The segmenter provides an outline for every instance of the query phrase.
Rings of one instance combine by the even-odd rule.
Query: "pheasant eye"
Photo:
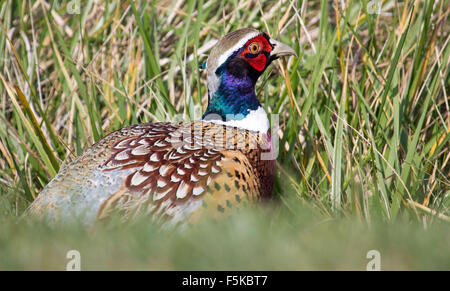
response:
[[[255,43],[251,43],[248,47],[250,53],[255,54],[259,53],[260,49],[260,47],[258,43],[254,42]]]

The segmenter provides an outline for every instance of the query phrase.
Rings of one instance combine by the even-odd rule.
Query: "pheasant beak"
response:
[[[273,39],[270,39],[270,43],[272,44],[273,48],[273,49],[270,54],[270,58],[273,60],[277,59],[280,57],[284,56],[288,56],[295,55],[293,56],[297,57],[297,55],[294,49],[293,49],[289,46],[283,43],[277,41]]]

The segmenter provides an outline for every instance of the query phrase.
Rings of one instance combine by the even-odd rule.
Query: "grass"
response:
[[[367,0],[349,1],[111,1],[107,2],[81,1],[76,14],[60,1],[4,0],[0,4],[0,217],[1,269],[59,269],[71,242],[94,261],[86,261],[86,268],[95,269],[265,269],[365,269],[367,250],[379,248],[388,269],[449,269],[450,175],[449,166],[450,112],[448,99],[450,46],[449,1],[382,1],[381,13],[374,13]],[[205,74],[198,70],[214,41],[230,31],[247,26],[255,27],[294,47],[299,57],[277,62],[261,77],[256,90],[268,113],[279,114],[279,150],[274,202],[276,210],[256,210],[221,223],[207,222],[182,233],[161,231],[142,222],[128,227],[112,226],[90,232],[77,227],[53,230],[40,226],[31,227],[17,222],[17,218],[58,171],[86,148],[110,132],[130,124],[180,119],[198,119],[207,102]],[[212,251],[199,249],[195,242],[204,242]]]
[[[450,236],[448,225],[434,224],[425,230],[404,221],[398,221],[389,225],[379,222],[373,223],[370,228],[354,220],[344,219],[339,220],[323,219],[320,215],[305,207],[295,207],[296,214],[287,215],[280,209],[260,209],[237,214],[219,222],[205,221],[186,231],[162,231],[147,221],[143,220],[131,225],[112,224],[95,228],[89,231],[78,225],[55,229],[35,223],[32,227],[21,224],[8,223],[0,229],[0,246],[1,268],[8,270],[65,270],[69,261],[66,257],[68,250],[79,250],[82,270],[346,270],[366,270],[368,262],[367,253],[372,249],[380,252],[381,270],[448,270],[450,266],[450,257],[448,251],[448,243]]]

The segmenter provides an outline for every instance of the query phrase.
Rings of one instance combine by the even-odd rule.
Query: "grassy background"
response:
[[[244,269],[365,269],[367,250],[380,249],[383,266],[389,269],[450,269],[450,258],[449,117],[450,1],[382,1],[381,13],[375,13],[365,0],[347,1],[84,1],[4,0],[0,7],[0,269],[64,269],[66,250],[80,248],[86,268],[97,269]],[[182,233],[161,231],[145,222],[125,227],[112,225],[87,231],[76,226],[53,230],[46,227],[17,224],[17,218],[61,167],[109,132],[134,123],[172,120],[181,113],[184,119],[198,119],[207,102],[205,75],[198,70],[215,41],[227,32],[246,26],[255,27],[294,47],[300,57],[277,62],[268,69],[257,85],[257,92],[267,111],[279,115],[280,150],[275,190],[274,209],[252,210],[220,223],[209,221]]]

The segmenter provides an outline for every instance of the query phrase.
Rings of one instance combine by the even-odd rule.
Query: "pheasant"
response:
[[[111,133],[93,145],[59,172],[41,192],[27,210],[26,215],[42,218],[52,223],[79,220],[88,225],[105,218],[117,211],[124,220],[143,214],[172,225],[195,221],[204,214],[220,215],[241,204],[252,203],[271,197],[273,188],[275,165],[268,118],[255,93],[255,83],[272,61],[282,56],[297,55],[292,48],[271,38],[267,34],[254,29],[244,28],[227,34],[215,44],[204,66],[207,76],[208,106],[201,120],[188,122],[168,123],[148,123],[133,125]]]

